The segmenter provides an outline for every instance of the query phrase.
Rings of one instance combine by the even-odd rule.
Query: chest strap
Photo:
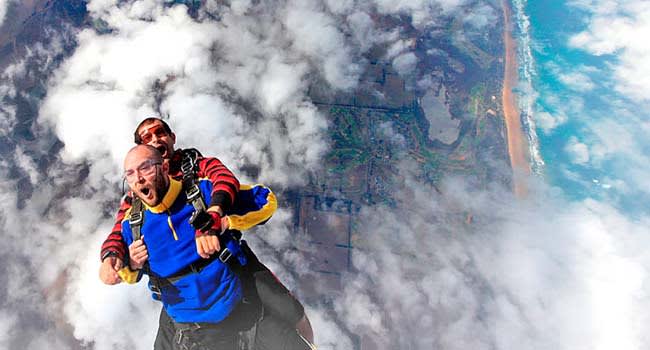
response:
[[[246,265],[246,258],[241,246],[241,234],[237,231],[227,231],[222,235],[220,237],[220,244],[223,248],[218,253],[212,254],[209,258],[205,259],[202,258],[168,277],[159,279],[167,281],[172,284],[192,273],[199,273],[207,266],[217,259],[228,266],[236,273],[238,273],[238,267]]]

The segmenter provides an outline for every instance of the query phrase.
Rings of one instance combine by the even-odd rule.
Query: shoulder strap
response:
[[[198,171],[198,158],[202,157],[201,153],[197,150],[193,148],[182,150],[181,170],[182,174],[182,180],[184,184],[187,181],[194,180]]]
[[[129,218],[129,222],[132,233],[133,242],[141,238],[141,230],[143,223],[144,218],[143,205],[141,199],[136,196],[133,196],[132,205],[130,214]],[[150,275],[150,283],[153,283],[155,287],[158,285],[157,281],[153,280],[150,273],[149,264],[147,260],[143,267],[143,268],[137,276],[136,281],[139,281],[142,275],[141,271]]]
[[[140,239],[141,235],[141,228],[143,224],[144,215],[143,214],[143,203],[138,197],[134,196],[132,203],[131,214],[130,212],[129,223],[131,228],[133,241]]]
[[[186,195],[187,201],[189,203],[194,207],[195,212],[199,213],[207,210],[207,207],[201,193],[200,189],[196,183],[198,168],[198,158],[201,157],[201,153],[195,149],[191,148],[182,150],[182,161],[181,165],[183,189]]]

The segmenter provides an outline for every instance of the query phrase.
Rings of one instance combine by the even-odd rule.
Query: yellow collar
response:
[[[175,180],[170,177],[170,184],[167,192],[160,203],[158,205],[151,207],[147,205],[147,204],[143,202],[147,210],[151,211],[153,213],[161,213],[167,211],[173,204],[176,199],[180,193],[182,188],[182,182]]]

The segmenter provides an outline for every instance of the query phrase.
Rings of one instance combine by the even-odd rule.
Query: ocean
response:
[[[648,191],[639,187],[645,184],[638,179],[642,175],[630,170],[645,157],[638,155],[647,145],[641,141],[644,137],[637,125],[647,117],[634,112],[643,104],[633,101],[618,91],[613,75],[624,49],[596,54],[572,42],[572,38],[582,33],[588,33],[595,28],[592,24],[594,13],[588,8],[582,8],[565,1],[552,0],[542,1],[512,0],[514,29],[513,34],[518,42],[519,84],[516,89],[520,110],[530,146],[531,167],[534,173],[561,190],[566,197],[572,200],[582,200],[590,198],[611,203],[626,212],[635,213],[646,211],[643,204],[649,201]]]

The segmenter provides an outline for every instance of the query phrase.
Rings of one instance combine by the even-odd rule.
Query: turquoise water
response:
[[[536,163],[533,158],[533,168],[551,184],[560,188],[568,198],[575,200],[590,198],[606,201],[629,212],[644,211],[643,206],[648,200],[647,194],[629,188],[631,175],[626,170],[629,165],[625,155],[608,154],[604,157],[598,157],[600,130],[593,127],[609,122],[626,130],[637,130],[630,101],[615,92],[612,86],[612,66],[619,59],[613,55],[595,56],[571,46],[569,42],[571,37],[587,29],[591,15],[583,10],[567,5],[565,1],[536,1],[512,0],[519,48],[518,52],[521,91],[520,108],[533,116],[528,132],[531,136],[533,154],[537,151],[540,158]],[[572,158],[566,147],[572,139],[585,145],[589,150],[589,161],[572,162]],[[588,88],[577,88],[562,80],[561,76],[579,71],[591,86]],[[563,121],[553,128],[545,128],[540,116],[546,113],[556,117],[561,116]],[[621,190],[621,184],[628,186],[625,190]],[[576,78],[567,80],[575,83]]]

